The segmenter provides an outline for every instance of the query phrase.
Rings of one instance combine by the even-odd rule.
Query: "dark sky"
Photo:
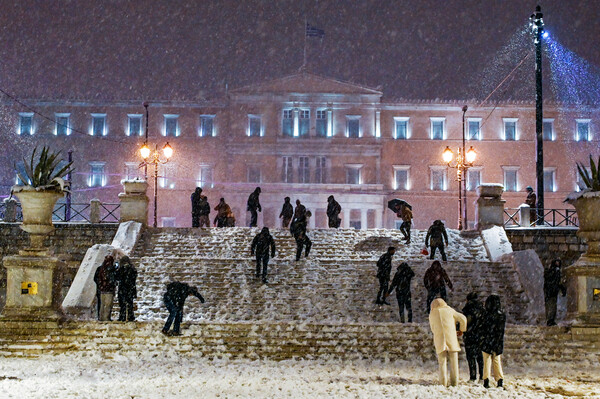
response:
[[[414,0],[332,1],[175,0],[89,1],[79,0],[3,0],[0,4],[0,87],[22,98],[136,100],[196,100],[221,96],[226,83],[232,88],[295,73],[302,64],[305,20],[326,31],[324,39],[309,38],[308,69],[316,73],[381,89],[387,99],[453,99],[484,98],[533,48],[530,35],[520,34],[537,2],[533,0]],[[600,63],[599,0],[541,0],[545,22],[553,40],[589,62],[594,70]],[[533,57],[530,56],[492,99],[533,100]]]

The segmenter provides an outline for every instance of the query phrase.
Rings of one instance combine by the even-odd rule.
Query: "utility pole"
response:
[[[534,37],[535,50],[536,54],[535,61],[536,91],[536,175],[537,197],[537,218],[536,223],[539,227],[544,224],[544,185],[543,138],[543,107],[542,84],[542,40],[544,36],[544,30],[543,15],[539,4],[530,18],[530,24]]]

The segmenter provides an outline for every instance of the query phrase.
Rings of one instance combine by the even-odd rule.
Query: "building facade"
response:
[[[468,227],[473,227],[475,190],[480,183],[503,183],[508,208],[515,208],[525,200],[527,186],[535,187],[535,108],[533,103],[501,103],[477,105],[477,101],[387,101],[381,91],[304,72],[230,91],[221,98],[199,102],[149,101],[148,121],[141,100],[117,102],[24,100],[25,106],[7,102],[2,105],[3,125],[1,132],[7,150],[0,166],[0,196],[8,196],[12,185],[18,182],[13,165],[18,167],[37,144],[72,153],[75,169],[72,178],[72,203],[83,203],[95,198],[114,204],[121,189],[120,180],[153,175],[153,170],[141,168],[139,150],[147,138],[150,148],[161,148],[168,142],[175,151],[169,163],[159,166],[158,193],[158,226],[191,227],[190,195],[196,186],[202,187],[213,208],[222,196],[232,207],[239,225],[247,225],[246,198],[258,186],[262,188],[259,226],[280,227],[279,213],[285,196],[300,200],[313,214],[310,223],[312,228],[326,227],[327,197],[333,194],[342,207],[342,226],[358,228],[395,228],[398,222],[394,213],[387,209],[387,200],[400,197],[412,204],[416,227],[425,228],[435,219],[444,220],[449,227],[456,227],[458,216],[456,171],[442,161],[442,152],[449,146],[455,153],[462,143],[464,104],[470,106],[464,115],[467,148],[472,146],[477,152],[476,164],[466,173]],[[569,107],[546,104],[544,115],[544,176],[546,208],[569,208],[562,201],[569,192],[577,189],[576,161],[587,161],[588,154],[599,156],[598,107]],[[150,198],[154,182],[150,178]]]

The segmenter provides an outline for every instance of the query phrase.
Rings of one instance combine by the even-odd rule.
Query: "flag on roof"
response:
[[[306,23],[306,37],[316,37],[323,38],[325,34],[325,31],[316,27],[312,26],[308,23]]]

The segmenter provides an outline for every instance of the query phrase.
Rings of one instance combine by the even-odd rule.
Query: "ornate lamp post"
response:
[[[448,145],[442,155],[444,161],[448,167],[457,169],[458,193],[459,193],[458,204],[458,210],[459,214],[458,221],[458,230],[463,230],[463,227],[466,227],[466,203],[464,207],[465,215],[464,226],[463,223],[463,198],[466,198],[466,171],[472,166],[476,158],[476,152],[472,146],[465,153],[465,114],[468,108],[466,105],[462,108],[463,112],[462,148],[458,147],[458,152],[456,158],[453,163],[454,154]],[[463,190],[465,191],[463,196]]]
[[[146,167],[149,165],[154,165],[154,212],[153,227],[157,228],[157,211],[158,183],[157,185],[158,177],[158,168],[159,164],[164,164],[168,163],[170,159],[173,154],[173,148],[167,142],[162,151],[165,158],[164,160],[160,160],[160,153],[158,149],[158,145],[156,145],[155,150],[152,152],[146,142],[140,149],[140,154],[143,160],[140,165],[140,167]]]

